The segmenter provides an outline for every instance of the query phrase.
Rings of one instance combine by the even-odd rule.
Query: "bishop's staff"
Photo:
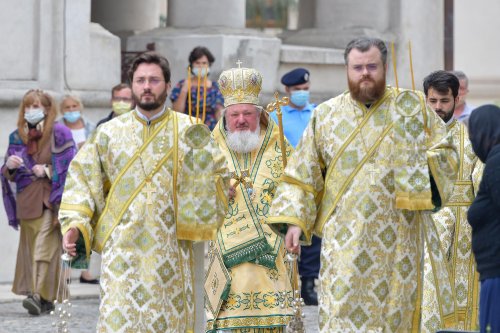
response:
[[[268,104],[266,110],[269,114],[275,111],[277,116],[279,129],[280,143],[283,163],[284,169],[287,165],[286,150],[286,146],[284,138],[284,133],[283,129],[282,116],[281,106],[289,105],[289,98],[285,96],[280,99],[279,97],[279,93],[275,91],[274,98],[275,96],[275,101]]]
[[[304,301],[301,297],[298,282],[298,267],[297,262],[298,256],[290,253],[287,253],[287,261],[289,261],[291,267],[292,287],[293,291],[292,300],[293,316],[291,321],[286,325],[286,333],[305,333],[305,327],[302,319],[305,315],[303,311]],[[274,102],[269,103],[266,108],[266,112],[269,113],[276,111],[278,122],[281,150],[284,169],[287,165],[286,150],[283,127],[281,106],[289,105],[289,98],[285,96],[280,99],[277,91],[274,95],[275,99]],[[286,305],[286,292],[283,296],[284,302],[280,305],[284,308]]]

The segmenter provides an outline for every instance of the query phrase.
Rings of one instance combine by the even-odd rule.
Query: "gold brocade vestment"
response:
[[[475,262],[471,246],[471,228],[467,220],[467,211],[475,197],[475,188],[479,186],[483,165],[473,151],[465,125],[454,119],[448,126],[448,130],[451,134],[459,152],[460,160],[459,170],[452,195],[446,205],[436,213],[430,215],[438,231],[442,250],[447,256],[447,283],[451,284],[453,292],[452,296],[455,303],[455,311],[442,320],[439,314],[439,303],[444,301],[436,294],[436,278],[432,271],[432,265],[427,250],[425,254],[424,285],[421,332],[435,332],[439,329],[448,328],[454,328],[464,330],[478,330],[479,285],[478,274],[475,268]]]
[[[192,241],[180,240],[177,231],[181,224],[184,228],[197,221],[178,220],[180,216],[194,216],[182,212],[182,207],[176,208],[177,201],[188,202],[181,197],[185,186],[198,188],[191,177],[186,177],[179,173],[187,159],[186,154],[193,151],[186,141],[185,132],[191,125],[188,117],[168,109],[161,116],[147,123],[133,111],[116,118],[102,125],[91,142],[86,143],[71,164],[59,214],[62,225],[63,233],[71,227],[78,228],[84,241],[87,252],[92,248],[102,254],[101,299],[97,332],[193,332],[194,322],[194,289]],[[200,151],[208,155],[204,162],[213,161],[212,177],[200,177],[221,188],[227,187],[227,171],[223,157],[213,139]],[[205,193],[197,199],[202,209],[205,198],[219,198],[213,206],[212,220],[222,215],[215,212],[217,208],[224,211],[225,194],[203,184],[207,188]],[[182,178],[190,183],[184,184]]]
[[[272,205],[268,222],[282,232],[285,224],[301,226],[305,240],[309,241],[313,232],[322,237],[319,301],[319,324],[321,333],[344,332],[418,332],[422,288],[420,259],[426,234],[422,221],[423,210],[430,210],[438,198],[444,202],[449,196],[456,173],[457,155],[443,123],[432,111],[426,109],[423,94],[406,92],[387,87],[383,97],[369,108],[354,100],[347,92],[321,104],[315,109],[301,141],[288,164]],[[406,106],[419,112],[403,114]]]
[[[217,240],[214,245],[221,254],[232,278],[228,298],[223,302],[216,321],[217,329],[225,330],[230,329],[234,332],[262,332],[281,332],[292,316],[291,305],[292,294],[289,271],[285,262],[285,251],[282,237],[276,234],[264,221],[268,215],[271,202],[276,188],[283,173],[283,166],[278,128],[273,121],[266,125],[261,123],[261,136],[262,144],[254,152],[241,154],[230,151],[227,145],[224,122],[220,121],[213,133],[228,161],[228,169],[239,178],[235,197],[229,201],[229,206],[224,222],[217,235]],[[214,316],[207,310],[207,332],[213,327]],[[287,156],[292,149],[287,143]],[[244,177],[244,170],[248,170],[249,177]],[[248,190],[250,181],[252,190]]]

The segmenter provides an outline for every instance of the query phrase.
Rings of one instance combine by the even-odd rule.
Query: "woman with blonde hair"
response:
[[[66,95],[62,100],[60,106],[62,117],[59,121],[71,130],[72,135],[79,150],[85,142],[89,137],[94,130],[95,129],[95,125],[84,117],[82,114],[84,108],[83,104],[81,100],[78,96],[74,95]]]
[[[94,131],[96,126],[82,115],[84,108],[82,101],[77,95],[65,95],[61,101],[60,108],[62,118],[58,121],[70,129],[71,132],[78,149],[80,149]],[[98,284],[99,280],[93,277],[89,269],[82,271],[80,277],[80,283]],[[94,262],[96,259],[99,263],[99,258],[94,254],[90,259]]]
[[[10,225],[16,229],[20,228],[20,237],[15,274],[12,291],[16,294],[28,296],[23,301],[23,306],[32,316],[53,310],[53,302],[57,297],[62,249],[61,234],[57,214],[63,191],[67,170],[70,162],[76,153],[76,148],[70,132],[65,126],[55,123],[57,112],[55,101],[49,94],[40,90],[30,90],[24,96],[20,105],[17,129],[10,134],[5,163],[1,168],[1,175],[3,199]],[[15,183],[15,190],[10,186]]]

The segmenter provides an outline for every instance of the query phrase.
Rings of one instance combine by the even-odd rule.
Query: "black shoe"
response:
[[[54,303],[49,301],[47,301],[42,298],[41,301],[41,313],[49,313],[55,309]]]
[[[315,290],[315,278],[302,277],[301,280],[301,296],[304,300],[305,305],[318,305],[318,298],[317,293]]]
[[[41,303],[39,295],[35,294],[36,295],[30,296],[23,300],[22,304],[25,309],[27,309],[29,314],[34,315],[40,315],[41,313]]]
[[[81,275],[80,278],[80,283],[95,284],[99,284],[99,279],[94,279],[88,280],[84,278]]]

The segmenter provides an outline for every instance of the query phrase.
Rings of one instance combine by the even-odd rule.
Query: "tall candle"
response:
[[[204,82],[203,86],[204,90],[203,97],[203,108],[202,123],[206,122],[205,121],[206,115],[206,107],[207,89],[207,82],[208,72],[208,68],[207,66],[204,77]]]
[[[393,64],[394,72],[395,82],[396,88],[399,92],[398,78],[397,74],[396,61],[394,45],[394,42],[392,42],[391,45],[391,51]]]
[[[191,81],[191,68],[192,67],[188,66],[187,80],[188,90],[188,113],[191,123],[192,121],[191,115],[192,109],[192,104]]]

